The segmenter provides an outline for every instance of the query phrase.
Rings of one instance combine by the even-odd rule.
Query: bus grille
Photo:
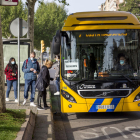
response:
[[[125,89],[121,90],[115,89],[117,90],[113,89],[111,90],[78,90],[78,94],[83,97],[86,98],[106,98],[121,97],[125,97],[129,95],[132,91],[132,89]]]

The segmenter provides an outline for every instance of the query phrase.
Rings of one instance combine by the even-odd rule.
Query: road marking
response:
[[[128,126],[130,127],[125,127],[125,131],[127,131],[131,132],[132,136],[134,136],[136,138],[140,138],[140,132],[140,126],[134,127],[136,126]],[[106,129],[108,128],[117,130],[123,137],[124,139],[128,139],[128,135],[127,137],[119,128],[113,127],[102,127],[101,130],[103,134],[107,139],[111,139],[105,130]],[[87,137],[83,135],[81,135],[79,136],[83,139],[94,139],[100,137],[98,133],[94,133],[98,131],[97,130],[93,128],[91,129],[95,132],[81,132],[80,130],[81,133],[89,135],[95,135],[92,137]],[[132,129],[137,129],[138,127],[139,130],[137,131],[136,131]]]
[[[86,137],[82,135],[81,134],[81,138],[85,139],[89,139],[98,138],[100,136],[96,133],[92,132],[81,132],[81,133],[94,135],[94,137]]]
[[[116,130],[120,133],[121,133],[124,138],[127,139],[128,137],[119,129],[115,127],[109,127]]]
[[[108,139],[110,139],[109,135],[106,133],[105,129],[109,127],[104,127],[102,128],[101,129],[101,130],[103,133],[107,138]]]
[[[131,132],[134,137],[139,138],[140,138],[140,136],[136,135],[136,133],[140,133],[140,130],[139,132],[135,132],[131,130],[128,129],[136,129],[136,127],[135,126],[131,126],[129,127],[125,127],[125,130]],[[139,125],[138,128],[140,128]]]
[[[93,131],[97,132],[97,130],[92,128]]]

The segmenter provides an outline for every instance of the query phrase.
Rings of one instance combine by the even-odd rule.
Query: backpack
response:
[[[25,70],[27,67],[28,59],[26,59],[26,63]],[[37,66],[38,67],[39,66],[38,62],[36,60]]]

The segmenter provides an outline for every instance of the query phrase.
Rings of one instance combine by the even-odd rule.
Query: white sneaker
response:
[[[18,102],[17,98],[16,100],[15,98],[15,102]]]
[[[56,91],[58,92],[54,93],[54,95],[60,95],[60,92]]]
[[[37,106],[33,103],[35,102],[30,102],[30,106],[36,107]]]
[[[24,99],[23,105],[27,104],[26,103],[26,99]]]
[[[9,101],[9,98],[6,98],[6,101]]]

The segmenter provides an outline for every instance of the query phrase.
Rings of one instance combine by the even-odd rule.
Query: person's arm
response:
[[[6,76],[8,73],[8,64],[5,68],[4,72]]]
[[[37,73],[38,75],[40,71],[40,67],[38,61],[37,64],[37,71],[36,69]]]
[[[48,71],[47,68],[45,69],[43,69],[43,72],[41,69],[41,76],[43,80],[47,83],[48,83],[47,78]]]
[[[30,70],[26,65],[26,60],[25,60],[22,67],[22,71],[25,73],[29,73],[30,71]]]
[[[18,65],[17,68],[15,75],[16,76],[18,77]]]
[[[12,72],[9,71],[8,73],[8,65],[7,65],[4,71],[5,75],[8,77],[12,76]]]

